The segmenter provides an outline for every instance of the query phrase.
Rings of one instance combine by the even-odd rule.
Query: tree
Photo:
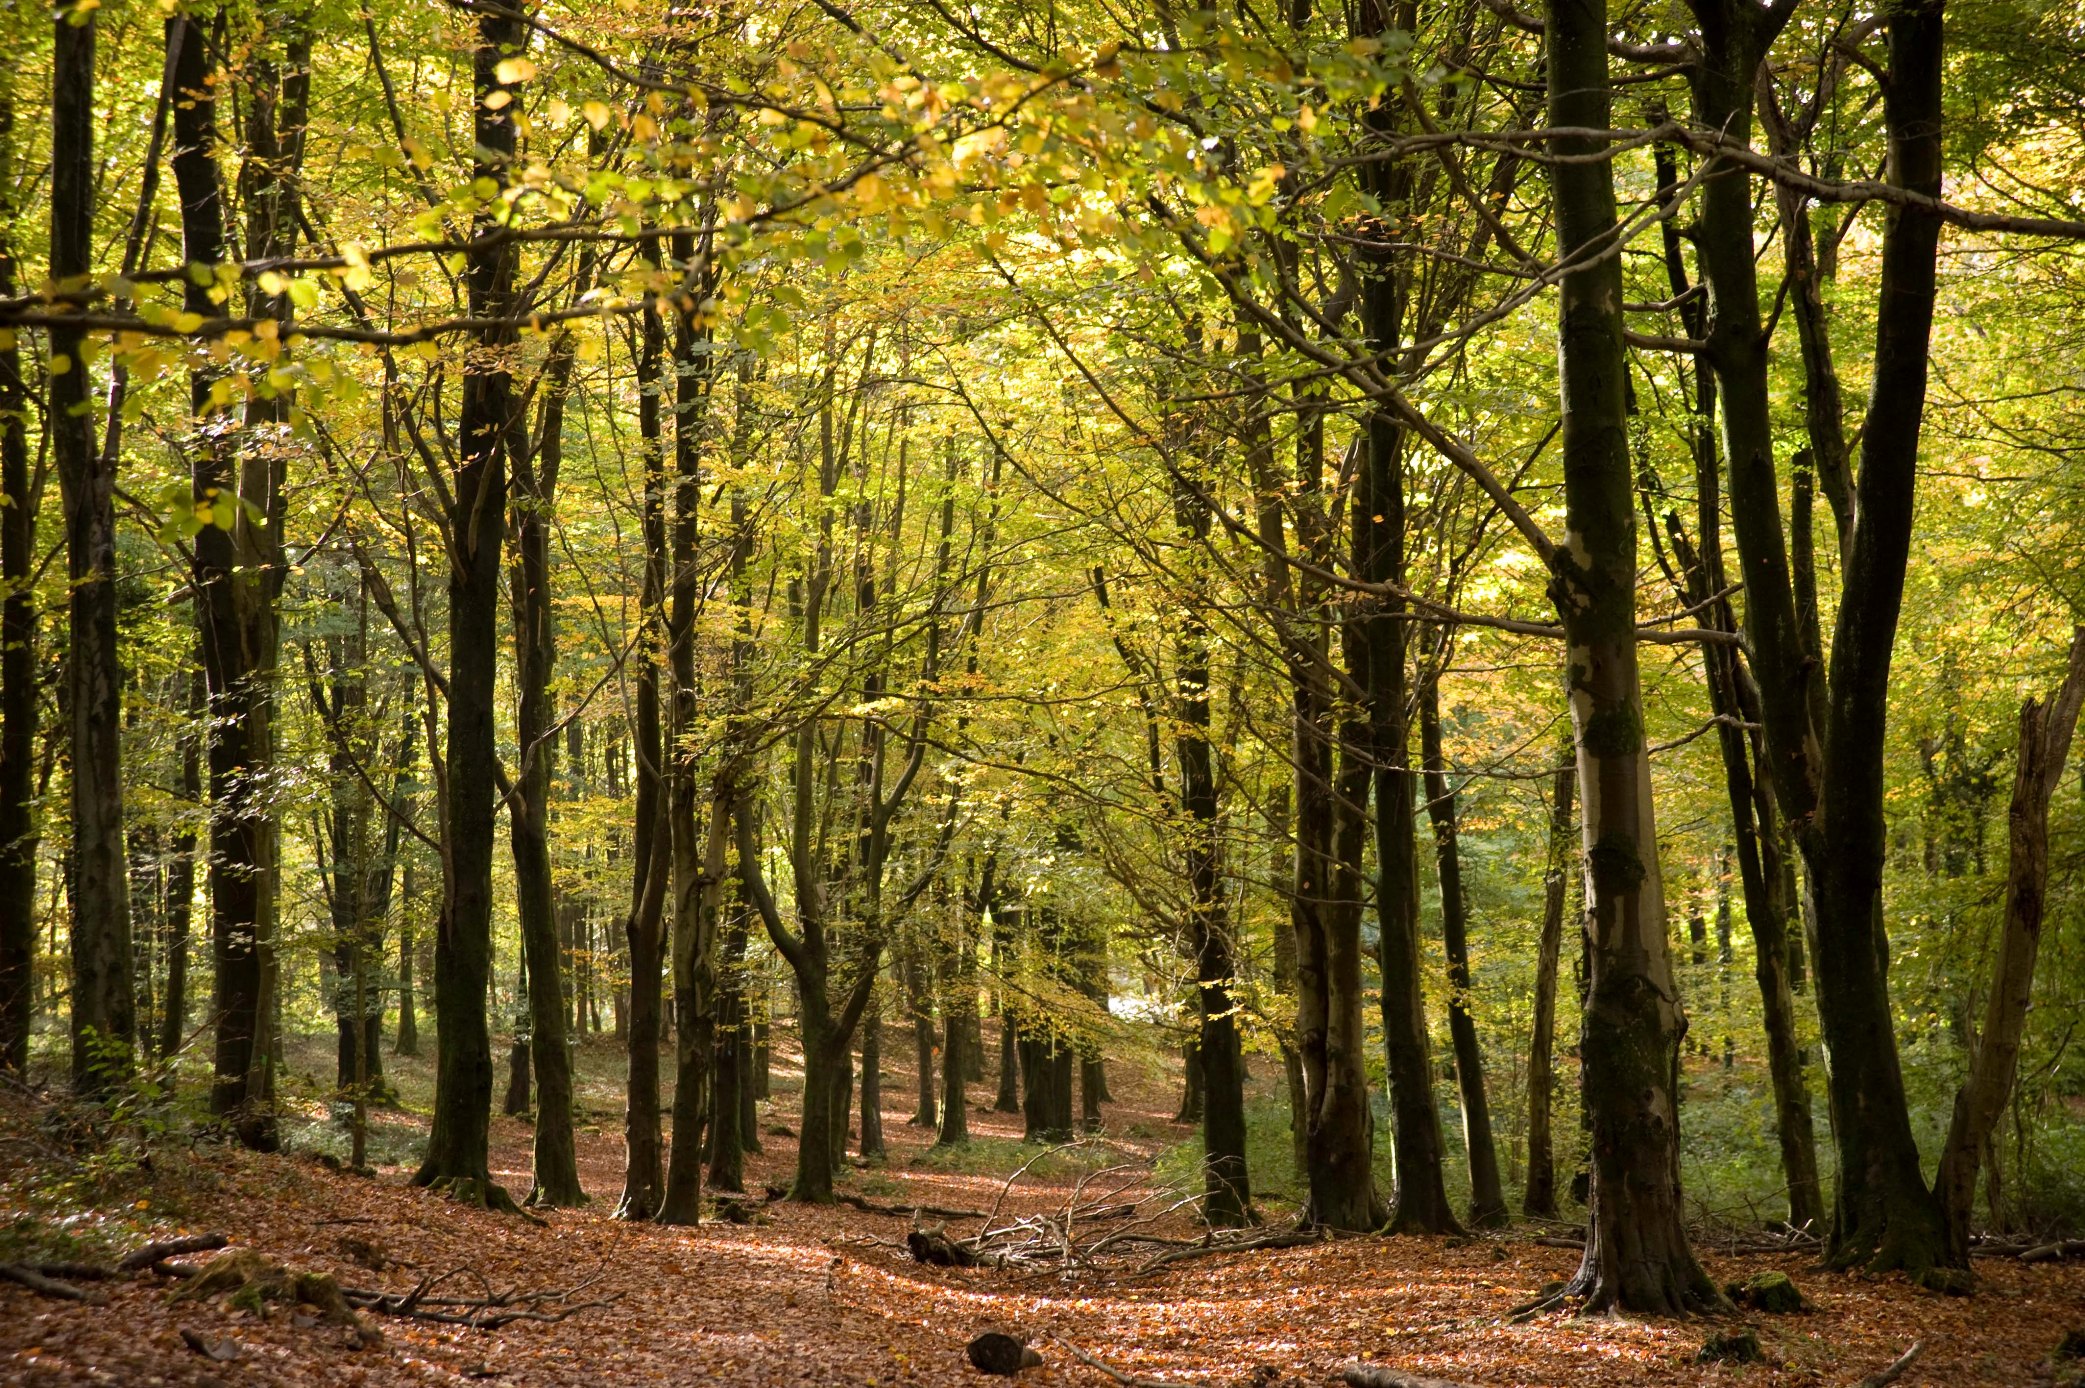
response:
[[[71,814],[71,1059],[74,1084],[87,1093],[105,1092],[128,1071],[134,1036],[131,929],[123,830],[122,675],[118,646],[114,494],[117,459],[97,448],[91,418],[91,382],[85,335],[76,325],[60,324],[50,331],[49,431],[51,452],[63,495],[70,597],[67,708],[73,790]],[[96,16],[92,9],[66,6],[56,13],[52,77],[50,278],[61,286],[83,283],[92,266]]]
[[[1585,1256],[1567,1291],[1594,1308],[1674,1315],[1722,1301],[1688,1246],[1680,1195],[1678,1088],[1679,1047],[1685,1028],[1670,964],[1637,660],[1635,504],[1627,433],[1620,263],[1601,251],[1617,235],[1613,169],[1598,135],[1556,138],[1551,173],[1559,252],[1566,265],[1557,313],[1566,523],[1571,541],[1550,554],[1552,593],[1565,632],[1568,686],[1582,799],[1590,973],[1583,1026],[1583,1095],[1592,1130],[1591,1187]],[[1549,0],[1548,122],[1557,129],[1603,131],[1611,124],[1605,0]]]
[[[434,1123],[414,1184],[441,1187],[467,1203],[511,1205],[511,1197],[491,1180],[488,1167],[492,1064],[485,1000],[491,962],[492,864],[497,758],[494,723],[499,580],[508,488],[508,447],[514,406],[508,357],[516,332],[503,321],[515,301],[515,244],[493,234],[505,202],[495,194],[481,195],[465,269],[472,315],[494,321],[479,337],[479,357],[463,377],[459,418],[460,454],[446,509],[450,658],[444,818],[444,894],[435,937],[435,987],[439,1040]],[[503,187],[515,152],[514,81],[503,74],[503,64],[520,49],[525,30],[518,19],[486,12],[479,20],[473,66],[476,100],[474,177]]]

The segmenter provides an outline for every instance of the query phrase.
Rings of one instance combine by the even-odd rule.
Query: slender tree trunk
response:
[[[880,1046],[883,1031],[880,1000],[872,1001],[862,1025],[860,1099],[860,1125],[857,1152],[863,1158],[887,1157],[887,1148],[882,1129]]]
[[[1483,1073],[1481,1047],[1470,1003],[1471,979],[1467,936],[1468,914],[1462,885],[1455,794],[1449,783],[1443,747],[1437,672],[1429,672],[1420,691],[1425,792],[1433,833],[1442,909],[1442,923],[1450,997],[1448,1011],[1464,1125],[1464,1135],[1472,1186],[1471,1223],[1493,1228],[1506,1222],[1507,1213]]]
[[[975,1019],[978,1010],[975,948],[976,932],[994,887],[995,863],[989,856],[973,891],[967,879],[961,896],[961,913],[954,942],[941,956],[940,984],[944,1033],[942,1064],[943,1094],[936,1147],[962,1146],[969,1141],[966,1081],[970,1076]]]
[[[207,711],[207,686],[199,667],[189,677],[188,713],[192,724],[180,739],[181,771],[180,802],[188,809],[177,829],[168,870],[166,894],[166,980],[158,1054],[163,1057],[174,1056],[187,1038],[188,990],[188,958],[191,941],[198,832],[193,812],[202,805],[201,753],[202,721]]]
[[[508,493],[508,448],[514,403],[505,357],[515,330],[497,325],[480,334],[485,364],[464,376],[458,428],[460,455],[447,522],[450,654],[444,896],[436,937],[436,1010],[439,1032],[435,1109],[428,1151],[413,1183],[445,1188],[467,1202],[512,1204],[488,1173],[492,1064],[486,1005],[492,948],[492,869],[497,761],[495,718],[499,582]],[[525,34],[520,20],[488,14],[480,17],[474,57],[476,176],[504,185],[515,150],[514,89],[497,72],[504,58],[521,50]],[[469,308],[473,317],[501,319],[514,309],[517,248],[511,241],[472,245],[466,253]],[[489,212],[479,213],[473,241],[482,241],[493,226]],[[497,91],[508,98],[494,107],[484,99]]]
[[[618,1010],[618,1033],[627,1045],[625,1186],[616,1211],[617,1218],[648,1221],[657,1212],[665,1185],[659,1078],[665,907],[671,870],[671,835],[665,817],[666,749],[661,717],[656,639],[646,639],[635,656],[635,807],[633,830],[632,906],[626,921],[627,1001]],[[667,576],[666,493],[662,427],[664,328],[658,315],[647,308],[641,319],[638,363],[640,447],[644,466],[643,539],[646,558],[640,609],[649,637],[656,638],[665,610]],[[651,257],[657,270],[655,242]]]
[[[1528,1170],[1522,1208],[1527,1215],[1554,1218],[1558,1213],[1552,1133],[1553,1061],[1556,991],[1570,866],[1575,782],[1572,740],[1567,727],[1551,792],[1548,866],[1545,876],[1544,909],[1538,952],[1528,1079]]]
[[[100,455],[89,416],[91,385],[82,330],[61,324],[50,330],[49,435],[63,496],[70,596],[66,705],[71,746],[72,798],[71,1040],[73,1081],[83,1092],[102,1093],[128,1072],[134,1031],[128,879],[124,859],[121,729],[122,676],[118,646],[114,510],[115,460]],[[93,145],[96,14],[71,9],[56,18],[52,76],[50,279],[71,288],[91,272],[95,171]]]
[[[1237,962],[1225,898],[1217,769],[1210,738],[1209,597],[1198,580],[1182,605],[1176,645],[1174,691],[1175,756],[1179,769],[1189,907],[1188,937],[1195,961],[1198,1032],[1188,1069],[1190,1084],[1199,1076],[1204,1149],[1204,1217],[1212,1227],[1241,1227],[1253,1219],[1247,1160],[1242,1048],[1236,1021]],[[1194,567],[1210,535],[1211,517],[1198,489],[1181,476],[1173,490],[1174,521]]]
[[[674,903],[672,929],[676,1071],[673,1145],[658,1219],[665,1223],[692,1224],[699,1221],[702,1169],[699,1132],[708,1100],[714,1033],[714,987],[717,896],[730,817],[729,790],[721,776],[712,797],[707,830],[700,822],[699,748],[695,745],[697,702],[694,619],[700,596],[698,533],[702,445],[714,359],[708,331],[691,311],[676,314],[673,355],[675,484],[668,571],[668,652],[672,694],[666,764],[666,803],[671,844]],[[683,276],[698,274],[696,236],[683,232],[672,237],[672,258]]]
[[[528,981],[530,1059],[538,1092],[529,1205],[564,1207],[586,1203],[576,1166],[570,1050],[567,1045],[564,962],[560,945],[549,841],[549,803],[556,751],[550,687],[556,652],[549,535],[561,467],[565,405],[574,358],[569,337],[554,342],[542,379],[543,404],[532,450],[517,417],[512,428],[514,558],[510,582],[517,698],[516,733],[522,757],[508,811],[516,903]]]
[[[1584,814],[1590,965],[1582,1038],[1584,1103],[1593,1130],[1587,1250],[1569,1289],[1592,1309],[1674,1315],[1722,1301],[1688,1246],[1679,1181],[1678,1070],[1685,1025],[1672,975],[1642,714],[1635,625],[1636,547],[1634,476],[1627,435],[1620,261],[1603,254],[1563,275],[1558,313],[1566,522],[1571,544],[1553,555],[1552,592],[1566,633],[1569,688]],[[1606,0],[1548,0],[1548,116],[1551,127],[1607,129],[1611,112]],[[1604,245],[1617,233],[1613,170],[1597,137],[1556,140],[1552,172],[1559,256],[1568,262]]]
[[[0,347],[0,1069],[24,1070],[34,1009],[36,861],[39,837],[35,806],[35,745],[39,713],[36,668],[37,619],[33,577],[36,560],[37,488],[32,482],[26,422],[29,400],[19,348],[11,342]],[[0,298],[13,298],[19,289],[20,270],[15,251],[17,156],[13,69],[0,77]]]
[[[920,943],[916,940],[907,950],[902,968],[908,1012],[912,1023],[915,1063],[915,1111],[907,1121],[909,1126],[931,1129],[938,1128],[938,1105],[935,1078],[935,1044],[936,1032],[926,980],[927,972]]]
[[[2026,1026],[2046,910],[2049,863],[2049,805],[2062,776],[2085,695],[2085,626],[2075,631],[2065,681],[2047,706],[2031,698],[2021,708],[2014,786],[2009,811],[2009,853],[2004,924],[1981,1029],[1974,1046],[1969,1073],[1958,1090],[1935,1184],[1945,1222],[1950,1262],[1966,1266],[1969,1254],[1969,1229],[1979,1165],[2011,1097]]]

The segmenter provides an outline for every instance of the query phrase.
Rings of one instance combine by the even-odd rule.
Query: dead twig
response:
[[[1883,1388],[1899,1379],[1920,1355],[1923,1348],[1923,1341],[1914,1341],[1891,1365],[1861,1381],[1857,1388]]]
[[[1051,1340],[1062,1347],[1082,1363],[1102,1373],[1124,1388],[1183,1388],[1179,1381],[1162,1379],[1129,1373],[1115,1368],[1099,1358],[1058,1336],[1052,1335]]]

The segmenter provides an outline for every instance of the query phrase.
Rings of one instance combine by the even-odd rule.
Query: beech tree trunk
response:
[[[1468,913],[1462,885],[1455,794],[1449,783],[1443,749],[1437,672],[1430,670],[1423,684],[1420,701],[1425,792],[1433,834],[1442,908],[1442,924],[1450,997],[1448,1011],[1464,1125],[1465,1143],[1472,1187],[1471,1222],[1480,1227],[1495,1227],[1506,1222],[1507,1213],[1483,1073],[1481,1047],[1469,1001],[1471,986],[1468,940]]]
[[[90,418],[91,381],[79,328],[58,324],[50,330],[49,436],[63,495],[70,595],[66,701],[72,772],[70,895],[72,907],[70,1025],[73,1082],[82,1092],[103,1093],[128,1073],[134,1030],[128,878],[125,855],[121,753],[122,675],[118,648],[113,496],[116,460],[100,456]],[[91,272],[94,183],[94,63],[97,15],[88,10],[58,14],[52,63],[50,278],[68,288]]]
[[[1528,1077],[1528,1168],[1522,1208],[1527,1215],[1554,1218],[1558,1214],[1552,1129],[1552,1114],[1555,1083],[1553,1063],[1556,993],[1572,846],[1575,776],[1573,739],[1567,727],[1550,796],[1548,865],[1544,883],[1544,908],[1538,950]]]
[[[1824,821],[1803,834],[1818,907],[1816,977],[1826,1043],[1840,1174],[1831,1255],[1836,1264],[1922,1271],[1949,1257],[1941,1212],[1924,1179],[1909,1114],[1888,991],[1881,883],[1886,847],[1883,771],[1890,669],[1913,527],[1918,449],[1928,371],[1940,219],[1926,206],[1892,207],[1884,235],[1869,413],[1862,435],[1856,523],[1845,562],[1841,601],[1829,661],[1830,702],[1824,742]],[[1891,183],[1936,200],[1942,192],[1942,0],[1909,0],[1891,11],[1887,24],[1890,76],[1885,107]]]
[[[1735,631],[1724,592],[1716,438],[1708,424],[1720,397],[1724,455],[1729,457],[1733,519],[1759,517],[1763,506],[1777,506],[1768,387],[1768,348],[1758,310],[1755,257],[1750,228],[1731,225],[1731,216],[1750,216],[1751,180],[1729,171],[1704,183],[1699,255],[1711,307],[1693,304],[1686,309],[1691,332],[1709,342],[1697,384],[1696,454],[1698,554],[1669,519],[1688,578],[1689,601],[1709,604],[1703,624]],[[1787,928],[1795,904],[1785,899],[1778,814],[1773,788],[1755,781],[1754,765],[1766,741],[1749,742],[1738,724],[1764,721],[1747,715],[1744,666],[1736,649],[1711,648],[1705,664],[1737,836],[1741,878],[1755,941],[1791,1224],[1802,1226],[1822,1217],[1807,1090],[1795,1036]],[[1818,693],[1814,599],[1800,602],[1802,563],[1792,573],[1775,553],[1761,551],[1758,533],[1766,527],[1739,522],[1738,532],[1747,578],[1747,627],[1763,677],[1776,690],[1775,713],[1806,719]],[[1769,13],[1741,0],[1702,0],[1704,52],[1693,78],[1696,121],[1744,141],[1752,135],[1754,75],[1788,11]],[[1676,295],[1685,287],[1677,235],[1668,230],[1665,255]],[[1808,412],[1836,411],[1836,378],[1827,387],[1814,380]],[[1797,558],[1808,551],[1806,514],[1796,524]],[[1677,176],[1661,154],[1661,183],[1673,187]],[[1803,332],[1806,362],[1813,362],[1813,332]],[[1771,517],[1773,550],[1779,550],[1779,518]],[[1757,574],[1762,585],[1756,598],[1749,585]]]
[[[1588,1234],[1581,1268],[1566,1290],[1594,1309],[1671,1315],[1720,1304],[1723,1299],[1694,1258],[1685,1234],[1679,1176],[1678,1069],[1685,1024],[1672,974],[1642,714],[1635,625],[1636,547],[1634,476],[1627,433],[1620,260],[1597,254],[1563,275],[1558,312],[1564,496],[1569,543],[1552,555],[1552,594],[1566,633],[1567,673],[1582,797],[1590,967],[1582,1037],[1584,1107],[1593,1129]],[[1606,130],[1611,116],[1606,0],[1548,0],[1548,116],[1551,127]],[[1614,173],[1597,136],[1554,140],[1551,171],[1559,256],[1568,263],[1598,250],[1616,233]]]
[[[624,924],[629,977],[626,1006],[618,1009],[618,1030],[627,1046],[625,1125],[626,1154],[625,1183],[615,1217],[647,1221],[658,1211],[665,1183],[659,1083],[665,908],[671,871],[670,829],[665,822],[665,746],[659,695],[660,670],[655,654],[663,622],[667,578],[666,491],[662,424],[664,327],[656,311],[642,313],[638,354],[639,434],[645,480],[642,527],[646,562],[640,609],[652,636],[634,653],[635,725],[632,730],[635,767],[631,909]],[[651,267],[658,269],[657,243],[651,243]]]
[[[439,1038],[434,1115],[427,1153],[413,1183],[441,1188],[472,1203],[511,1205],[511,1199],[489,1176],[489,1114],[493,1077],[486,999],[492,956],[492,862],[495,832],[497,641],[501,553],[507,517],[509,440],[514,404],[506,354],[516,336],[513,327],[495,323],[479,334],[483,364],[464,376],[458,426],[460,454],[447,521],[450,660],[448,703],[444,897],[435,940],[435,992]],[[476,176],[504,185],[515,150],[514,87],[498,77],[501,60],[521,50],[526,32],[518,19],[482,14],[474,57]],[[480,211],[466,258],[469,309],[473,317],[500,320],[513,312],[517,247],[511,240],[482,244],[495,226],[488,212]],[[508,97],[495,108],[485,101],[495,91]]]
[[[675,485],[669,549],[667,638],[672,697],[666,764],[666,804],[671,845],[674,902],[672,928],[676,1070],[673,1145],[658,1219],[664,1223],[693,1224],[699,1221],[703,1167],[699,1133],[708,1099],[713,1046],[716,937],[725,845],[731,819],[728,772],[718,775],[706,828],[702,823],[696,732],[697,701],[694,619],[700,596],[698,533],[703,438],[714,368],[711,334],[695,314],[696,290],[688,290],[677,305],[673,348]],[[693,277],[704,295],[714,287],[706,239],[681,231],[671,238],[673,262],[683,280]]]
[[[716,1190],[739,1191],[744,1189],[744,1158],[752,1132],[748,1106],[752,1036],[745,980],[749,920],[744,906],[733,904],[723,939],[717,991],[717,1036],[708,1143],[708,1184]]]
[[[556,654],[549,534],[561,469],[564,414],[573,362],[572,341],[562,336],[553,345],[539,387],[544,397],[532,448],[518,417],[511,426],[513,556],[509,597],[515,649],[516,735],[521,755],[508,815],[518,917],[528,980],[529,1045],[537,1092],[531,1187],[525,1203],[542,1206],[577,1206],[587,1201],[577,1173],[570,1052],[567,1046],[564,951],[561,945],[549,844],[549,805],[556,755],[550,686]]]
[[[1949,1260],[1959,1267],[1968,1263],[1970,1222],[1979,1167],[2012,1092],[2025,1031],[2046,910],[2049,864],[2048,814],[2051,800],[2062,778],[2085,693],[2085,625],[2074,632],[2066,678],[2047,706],[2030,697],[2020,714],[2014,786],[2009,811],[2009,852],[2004,923],[1981,1028],[1974,1046],[1969,1073],[1958,1090],[1936,1181],[1936,1191],[1945,1223]]]
[[[29,401],[19,347],[10,342],[0,348],[0,1069],[24,1070],[33,1015],[37,830],[35,814],[35,742],[39,715],[36,664],[37,616],[32,576],[36,558],[37,489],[32,485],[26,423]],[[13,71],[0,77],[0,299],[18,294],[21,273],[14,246],[17,149]]]

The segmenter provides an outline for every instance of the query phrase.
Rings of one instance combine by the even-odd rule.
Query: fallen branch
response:
[[[2078,1256],[2085,1256],[2085,1240],[2064,1240],[2045,1244],[2025,1250],[2018,1254],[2019,1260],[2026,1263],[2057,1261]]]
[[[1155,1256],[1136,1270],[1139,1276],[1177,1263],[1204,1256],[1306,1246],[1322,1242],[1322,1236],[1315,1230],[1292,1229],[1241,1239],[1220,1240],[1214,1239],[1187,1248],[1173,1249]]]
[[[989,1217],[985,1210],[953,1208],[925,1204],[908,1206],[878,1204],[858,1195],[836,1194],[834,1198],[838,1202],[871,1214],[899,1217],[928,1216],[941,1219],[985,1219]]]
[[[215,1233],[211,1234],[182,1236],[147,1243],[123,1258],[117,1265],[118,1272],[136,1272],[146,1270],[170,1258],[201,1252],[216,1251],[224,1248],[230,1243],[226,1235]]]
[[[13,1263],[0,1263],[0,1277],[18,1284],[41,1295],[93,1305],[105,1305],[108,1298],[101,1292],[82,1288],[65,1281],[49,1276],[34,1268]]]
[[[1899,1357],[1883,1370],[1860,1381],[1858,1388],[1883,1388],[1899,1379],[1922,1352],[1923,1341],[1915,1341]]]

